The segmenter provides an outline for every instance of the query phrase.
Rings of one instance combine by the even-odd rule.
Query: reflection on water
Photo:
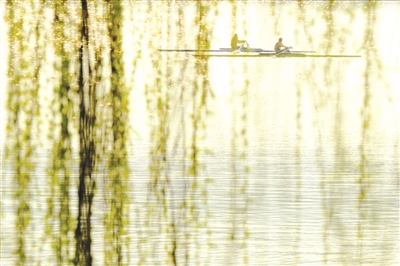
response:
[[[187,2],[83,1],[9,1],[0,5],[6,16],[1,25],[8,25],[7,65],[0,67],[8,70],[8,88],[2,95],[6,100],[7,126],[0,129],[7,133],[2,150],[8,156],[2,160],[1,239],[1,264],[112,265],[398,265],[399,181],[399,88],[395,81],[399,72],[398,51],[377,49],[387,44],[400,46],[400,39],[392,24],[400,14],[400,4],[395,2],[263,2],[218,3],[210,1],[191,3]],[[361,54],[362,58],[196,58],[187,53],[159,53],[158,48],[215,49],[228,46],[232,33],[244,36],[251,46],[271,49],[279,37],[300,50],[314,50],[319,54]]]

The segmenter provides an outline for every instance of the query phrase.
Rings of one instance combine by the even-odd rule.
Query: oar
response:
[[[240,53],[241,51],[242,46],[243,48],[243,44],[236,50],[232,51],[232,53]]]
[[[246,41],[236,50],[232,52],[235,53],[240,52],[238,53],[243,52],[241,50],[244,46],[245,44],[246,46],[246,50],[249,46],[250,45],[246,42],[248,41]]]
[[[275,53],[274,57],[275,56],[278,55],[286,51],[288,51],[294,47],[289,46],[291,47],[288,47],[279,51],[280,52]]]

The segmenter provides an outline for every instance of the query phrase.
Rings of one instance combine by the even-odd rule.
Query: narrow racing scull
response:
[[[348,58],[361,57],[361,55],[352,55],[330,54],[315,54],[315,51],[300,51],[285,49],[278,52],[271,50],[267,50],[260,48],[248,48],[240,47],[237,49],[226,48],[212,49],[173,49],[159,49],[160,52],[186,52],[191,54],[196,57],[260,57],[265,57],[288,58],[304,58],[308,57],[315,58],[321,57],[324,58]]]

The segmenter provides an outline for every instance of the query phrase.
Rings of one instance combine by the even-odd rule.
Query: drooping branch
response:
[[[95,185],[95,181],[93,178],[96,154],[95,143],[95,122],[96,118],[95,113],[96,107],[95,84],[93,77],[94,73],[89,61],[89,15],[88,4],[86,0],[82,0],[81,5],[82,18],[81,31],[81,45],[79,51],[79,60],[80,64],[78,84],[79,104],[79,158],[80,156],[79,169],[78,202],[79,202],[77,227],[75,232],[76,246],[75,257],[74,261],[75,265],[92,265],[91,244],[91,221],[92,207]]]
[[[128,260],[128,256],[124,257],[123,255],[128,254],[123,245],[127,246],[127,241],[124,241],[126,232],[125,229],[128,219],[126,211],[129,200],[127,193],[128,170],[127,157],[127,139],[128,129],[127,125],[128,117],[128,93],[127,88],[124,83],[124,70],[122,40],[123,6],[121,0],[107,0],[108,6],[108,34],[110,45],[111,77],[111,86],[110,90],[111,110],[111,131],[109,135],[111,135],[110,144],[111,149],[108,155],[108,177],[104,188],[106,192],[109,210],[105,216],[105,265],[122,265]]]

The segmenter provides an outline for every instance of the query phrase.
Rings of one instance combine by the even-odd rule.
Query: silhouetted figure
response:
[[[279,38],[278,42],[276,43],[274,48],[275,52],[279,52],[285,49],[289,49],[293,47],[291,47],[285,46],[282,42],[282,38]]]
[[[248,44],[246,40],[239,40],[237,34],[234,34],[231,40],[231,48],[234,49],[239,49],[244,46],[247,48],[248,46]],[[241,46],[237,46],[240,44],[241,44]]]

